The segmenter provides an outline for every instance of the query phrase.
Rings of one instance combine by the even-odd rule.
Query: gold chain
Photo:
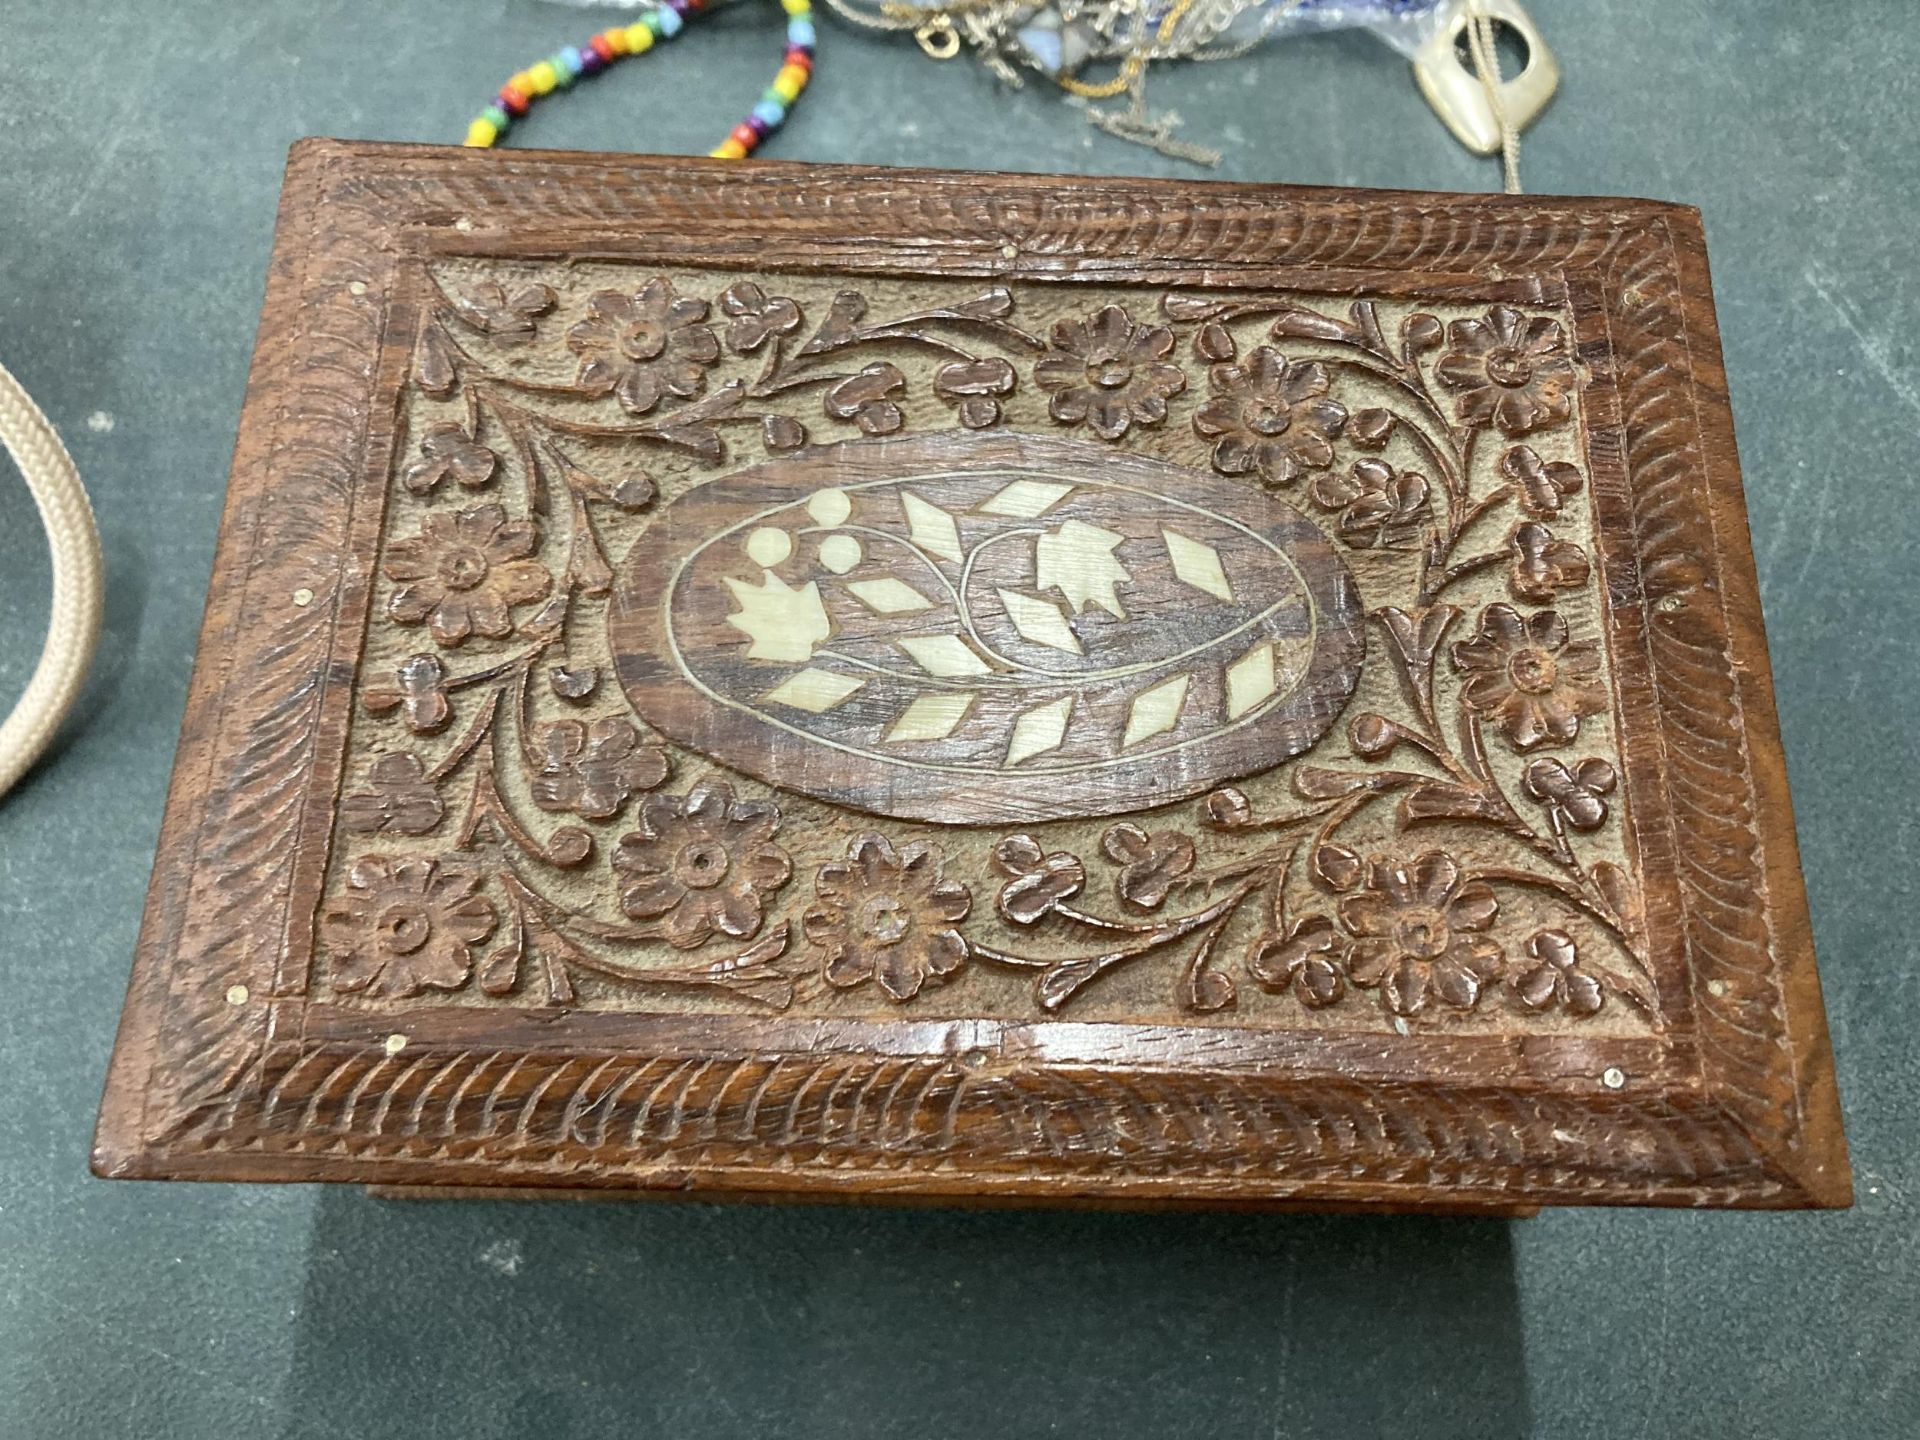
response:
[[[1064,74],[1056,77],[1057,83],[1070,93],[1086,98],[1107,98],[1124,93],[1131,89],[1144,71],[1148,46],[1141,43],[1123,59],[1119,73],[1108,81],[1096,84],[1080,81]],[[1154,44],[1166,44],[1179,21],[1194,8],[1198,0],[1178,0],[1173,9],[1165,16],[1156,33]]]

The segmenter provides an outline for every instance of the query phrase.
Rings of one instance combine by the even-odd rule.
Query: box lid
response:
[[[95,1156],[102,1175],[1082,1202],[1500,1207],[1581,1202],[1790,1206],[1846,1204],[1849,1190],[1699,222],[1691,209],[1634,200],[1435,195],[309,143],[295,149],[177,770]]]

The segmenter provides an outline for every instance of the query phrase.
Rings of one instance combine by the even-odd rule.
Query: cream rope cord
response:
[[[4,795],[44,751],[78,695],[93,656],[103,609],[102,567],[98,535],[88,497],[69,454],[45,416],[5,367],[0,365],[0,442],[13,458],[37,504],[51,550],[53,602],[51,622],[40,659],[19,702],[0,727],[0,797]]]
[[[1519,174],[1520,138],[1506,110],[1502,91],[1494,22],[1485,9],[1485,0],[1467,0],[1469,49],[1500,135],[1505,193],[1520,194],[1522,190]]]

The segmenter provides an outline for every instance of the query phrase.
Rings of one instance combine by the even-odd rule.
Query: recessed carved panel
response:
[[[1662,1021],[1625,831],[1570,309],[1450,294],[1443,303],[1332,298],[1307,291],[1017,285],[906,277],[849,285],[784,274],[449,259],[428,266],[388,504],[341,845],[320,919],[322,987],[389,1002],[437,991],[474,1003],[864,1010],[904,1005],[943,1014],[1211,1017],[1252,1025],[1643,1031]]]

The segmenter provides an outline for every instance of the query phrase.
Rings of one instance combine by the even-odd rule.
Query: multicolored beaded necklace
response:
[[[510,77],[493,101],[469,124],[464,145],[484,149],[504,139],[513,121],[525,115],[535,100],[557,90],[568,90],[577,79],[597,74],[624,56],[641,54],[678,34],[688,19],[704,8],[708,0],[665,0],[632,24],[601,31],[582,47],[569,46]],[[781,125],[811,76],[815,45],[811,0],[780,0],[788,19],[783,64],[760,100],[710,156],[722,159],[743,159]]]

